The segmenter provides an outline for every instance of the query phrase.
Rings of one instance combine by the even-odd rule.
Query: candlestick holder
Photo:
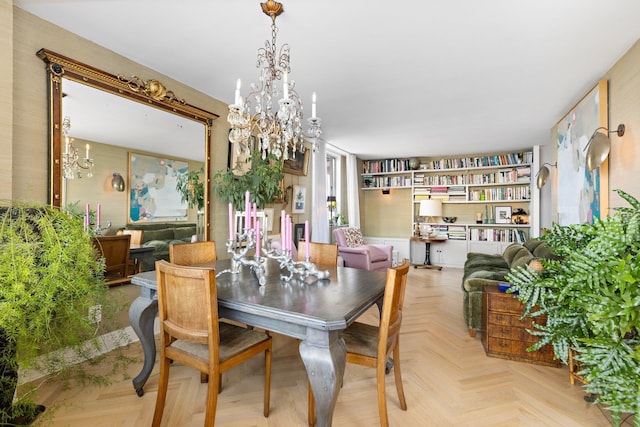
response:
[[[309,257],[306,257],[305,261],[296,261],[292,259],[291,253],[292,251],[288,249],[282,249],[280,250],[268,248],[265,252],[267,257],[278,261],[281,272],[280,278],[287,283],[293,279],[294,275],[298,275],[303,281],[310,276],[314,276],[321,280],[330,278],[330,271],[319,271],[315,264],[311,262]],[[288,270],[288,275],[283,274],[283,270]]]
[[[102,227],[101,226],[96,224],[96,225],[93,230],[95,236],[101,236],[104,231],[105,231],[112,227],[110,226],[112,225],[110,221],[107,221],[106,226]]]

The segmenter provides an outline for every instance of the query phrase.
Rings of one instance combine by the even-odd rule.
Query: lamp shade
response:
[[[442,216],[442,200],[436,200],[430,199],[428,200],[421,200],[419,207],[419,216],[432,217],[437,217]]]

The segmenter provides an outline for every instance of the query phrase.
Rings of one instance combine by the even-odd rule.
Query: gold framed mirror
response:
[[[49,204],[58,207],[64,207],[67,181],[64,174],[69,172],[63,169],[63,156],[67,151],[63,130],[66,114],[63,110],[63,98],[67,95],[65,91],[79,85],[85,86],[101,94],[106,93],[131,102],[149,111],[143,115],[168,114],[181,120],[185,127],[202,126],[201,153],[201,162],[204,172],[204,201],[203,214],[204,238],[208,241],[210,229],[210,216],[211,132],[213,122],[218,116],[213,113],[192,105],[177,96],[157,80],[143,80],[137,76],[115,75],[46,49],[40,49],[36,55],[46,63],[48,86],[49,110]],[[156,154],[169,155],[159,146],[157,138],[150,142],[149,148],[141,148],[133,143],[125,149],[151,152]],[[184,152],[186,145],[182,141],[171,145],[180,147]],[[127,177],[127,170],[115,171]],[[100,188],[100,181],[104,177],[99,177],[96,188]],[[120,124],[111,124],[115,127],[127,128]],[[65,127],[69,130],[68,119]],[[82,148],[80,158],[85,153]],[[183,124],[178,123],[178,127],[182,128]],[[122,210],[129,209],[123,205]]]

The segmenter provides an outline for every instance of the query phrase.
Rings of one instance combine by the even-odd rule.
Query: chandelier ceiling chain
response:
[[[287,160],[299,150],[305,152],[304,138],[312,139],[312,145],[315,152],[316,146],[315,139],[321,135],[321,120],[316,116],[315,91],[312,100],[312,117],[307,120],[309,128],[306,132],[302,130],[303,114],[303,105],[295,88],[295,81],[288,78],[290,71],[290,51],[288,43],[283,44],[278,52],[276,39],[277,35],[276,17],[284,11],[282,4],[273,0],[269,0],[265,3],[261,3],[262,11],[271,18],[271,42],[265,40],[265,47],[258,50],[257,59],[257,67],[260,71],[259,83],[250,85],[250,93],[244,100],[240,95],[241,81],[237,82],[234,104],[229,105],[228,121],[232,125],[229,137],[239,155],[244,151],[248,156],[252,150],[260,150],[264,159],[269,152],[279,159]],[[256,135],[258,139],[258,146],[253,148],[249,142],[251,135]],[[282,81],[282,97],[275,106],[273,102],[281,96],[277,81]]]
[[[77,146],[75,144],[74,138],[70,137],[70,132],[71,124],[69,116],[63,118],[62,129],[62,134],[65,140],[64,151],[62,156],[63,164],[63,177],[66,179],[78,179],[82,178],[82,170],[86,170],[87,179],[93,176],[92,171],[94,164],[93,159],[90,158],[90,148],[89,144],[86,144],[85,149],[85,157],[80,164],[80,159]]]

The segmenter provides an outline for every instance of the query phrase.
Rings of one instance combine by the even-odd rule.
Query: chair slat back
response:
[[[170,245],[169,250],[169,258],[171,263],[178,265],[187,265],[200,264],[210,262],[215,262],[217,258],[215,243],[214,241],[206,241],[202,242],[196,242]]]
[[[408,271],[410,264],[406,258],[400,266],[388,268],[380,324],[378,342],[378,361],[385,361],[392,354],[399,333],[402,321],[402,311]]]
[[[159,318],[162,323],[164,333],[178,339],[201,344],[209,344],[211,339],[214,343],[218,342],[218,328],[217,295],[214,268],[206,268],[175,265],[163,260],[156,262],[156,271],[158,291],[158,302]]]
[[[118,235],[123,234],[127,234],[131,236],[131,240],[130,243],[134,245],[142,245],[143,238],[143,234],[144,230],[130,230],[124,229],[126,230],[121,230],[117,233]]]
[[[338,247],[336,244],[332,244],[313,242],[309,242],[309,254],[311,263],[330,266],[336,266],[338,257]],[[304,241],[300,241],[298,251],[298,261],[305,261],[305,247],[306,243]]]
[[[102,236],[97,236],[92,239],[93,244],[105,261],[105,276],[106,284],[111,284],[110,282],[126,280],[129,260],[130,243],[131,235],[124,235]]]

